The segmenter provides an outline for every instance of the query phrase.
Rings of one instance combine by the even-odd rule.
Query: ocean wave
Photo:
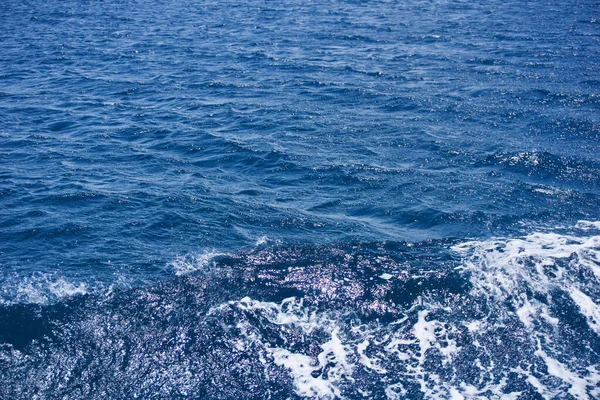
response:
[[[510,172],[524,174],[528,176],[565,182],[583,184],[587,187],[597,188],[600,183],[600,166],[596,161],[570,156],[562,156],[543,151],[525,151],[521,152],[512,152],[508,153],[502,152],[491,155],[476,166],[501,166]]]
[[[170,265],[177,276],[185,275],[206,269],[212,265],[214,265],[214,260],[218,257],[227,255],[225,253],[217,252],[213,250],[193,255],[187,255],[178,257],[170,263]]]
[[[58,301],[61,299],[79,295],[87,294],[90,289],[89,284],[84,281],[72,281],[67,278],[58,276],[56,274],[38,273],[30,276],[22,277],[13,276],[5,277],[0,298],[0,304],[5,305],[17,303],[34,304],[46,304]]]

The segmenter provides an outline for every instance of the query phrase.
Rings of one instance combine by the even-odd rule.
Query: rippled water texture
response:
[[[600,121],[600,5],[593,1],[261,1],[147,1],[4,0],[0,5],[0,375],[0,399],[51,398],[422,398],[591,399],[600,396]]]

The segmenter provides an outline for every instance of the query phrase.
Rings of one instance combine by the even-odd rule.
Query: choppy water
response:
[[[3,1],[0,5],[0,390],[1,399],[142,398],[286,399],[291,398],[403,398],[592,399],[600,396],[600,5],[593,1],[279,1]]]

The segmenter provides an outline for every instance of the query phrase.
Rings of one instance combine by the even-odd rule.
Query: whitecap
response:
[[[214,259],[217,257],[228,255],[226,253],[218,252],[214,250],[206,251],[198,254],[181,256],[172,261],[170,265],[177,276],[183,276],[198,271],[204,270],[213,265]]]

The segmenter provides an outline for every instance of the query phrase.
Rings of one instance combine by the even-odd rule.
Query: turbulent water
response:
[[[0,6],[0,399],[337,399],[600,399],[600,4],[591,0],[506,1],[416,0],[347,1],[79,0],[3,0]]]

